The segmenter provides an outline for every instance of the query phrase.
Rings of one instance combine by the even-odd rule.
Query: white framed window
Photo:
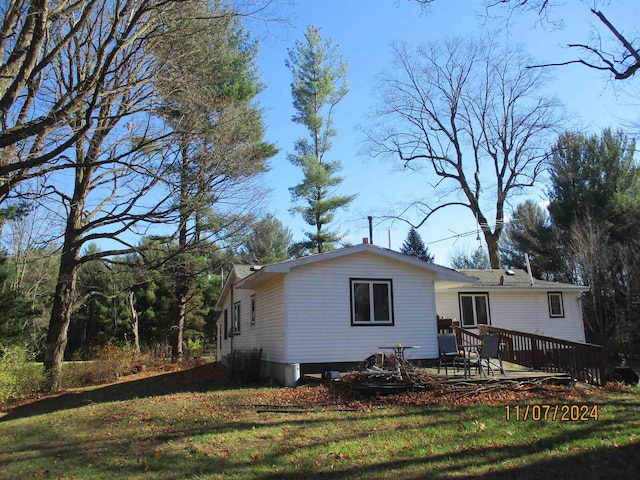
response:
[[[490,325],[489,297],[488,293],[460,293],[459,295],[461,326],[464,327],[475,327],[479,325]]]
[[[256,318],[256,310],[255,295],[250,296],[251,314],[251,318],[250,322],[252,326],[255,326]]]
[[[351,321],[351,326],[394,325],[393,308],[393,291],[391,279],[350,279]]]
[[[235,302],[233,306],[233,334],[235,335],[239,335],[240,333],[240,302]]]
[[[563,299],[562,292],[548,292],[548,296],[549,314],[551,318],[564,318],[564,312]]]

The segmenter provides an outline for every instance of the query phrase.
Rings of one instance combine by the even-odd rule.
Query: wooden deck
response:
[[[496,368],[490,373],[483,376],[477,373],[475,369],[471,369],[471,375],[465,378],[462,371],[455,372],[452,368],[448,368],[448,375],[445,375],[445,371],[442,367],[439,374],[437,367],[420,368],[419,370],[429,376],[440,377],[438,381],[446,383],[455,383],[460,381],[481,383],[489,381],[497,381],[504,380],[520,382],[527,381],[545,380],[550,383],[567,384],[572,381],[571,376],[566,373],[551,373],[534,370],[530,368],[515,364],[503,361],[504,375]]]

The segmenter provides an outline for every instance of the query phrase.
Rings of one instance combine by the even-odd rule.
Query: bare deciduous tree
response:
[[[433,195],[411,203],[399,217],[405,220],[408,210],[413,209],[420,217],[414,227],[420,226],[440,209],[456,205],[468,208],[481,228],[487,245],[492,269],[500,266],[498,243],[502,232],[506,205],[510,196],[534,185],[544,166],[548,144],[559,124],[559,104],[555,99],[542,97],[538,92],[546,82],[545,70],[528,70],[529,58],[517,47],[499,48],[489,40],[482,41],[457,39],[413,49],[404,44],[395,44],[393,67],[380,78],[380,105],[377,112],[378,124],[373,126],[368,135],[373,155],[384,155],[399,159],[405,168],[416,171],[426,169],[434,180],[427,185]]]
[[[589,10],[597,20],[604,33],[595,26],[594,31],[594,39],[590,42],[571,42],[566,46],[579,52],[579,57],[572,60],[531,65],[531,67],[539,67],[560,66],[574,64],[580,64],[589,68],[610,73],[614,80],[624,80],[633,77],[640,67],[640,43],[637,36],[632,36],[616,26],[598,5],[600,4],[609,5],[606,1],[591,0],[581,2],[591,6]],[[501,7],[513,12],[534,11],[543,23],[550,23],[555,26],[563,24],[559,19],[553,19],[553,8],[567,2],[551,0],[482,0],[488,14],[494,8]],[[420,4],[426,9],[437,0],[413,0]]]
[[[106,94],[104,79],[111,75],[129,48],[150,32],[145,24],[153,11],[174,0],[117,0],[106,2],[99,0],[13,0],[0,11],[3,15],[0,46],[5,62],[0,68],[0,121],[3,127],[0,136],[0,203],[5,200],[15,186],[25,180],[43,175],[47,171],[69,167],[60,161],[93,124],[86,121],[83,129],[75,128],[69,123],[82,112],[85,105]],[[89,30],[98,36],[90,49],[94,59],[84,70],[60,72],[60,66],[68,61],[70,52],[77,50]],[[100,20],[110,13],[120,12],[124,15],[113,24]]]
[[[637,342],[638,320],[637,312],[640,295],[637,279],[639,253],[636,245],[613,245],[606,228],[590,217],[580,223],[576,223],[572,229],[570,245],[577,275],[582,283],[589,286],[589,291],[582,299],[586,331],[588,341],[603,345],[609,362],[613,363],[617,361],[616,355],[623,352],[630,353],[629,348]]]
[[[49,176],[47,186],[51,198],[57,198],[65,207],[64,229],[59,272],[52,306],[44,361],[51,390],[59,389],[59,373],[67,341],[67,332],[72,312],[84,301],[75,297],[78,269],[83,263],[132,251],[134,235],[155,222],[164,222],[173,211],[170,204],[171,192],[160,188],[165,168],[160,149],[150,148],[165,132],[155,127],[149,115],[154,104],[153,74],[160,66],[148,50],[148,44],[161,24],[158,16],[163,6],[157,2],[141,0],[107,2],[92,11],[91,19],[80,27],[65,49],[52,63],[52,85],[56,85],[61,94],[72,87],[73,82],[93,84],[92,90],[84,96],[82,104],[68,116],[67,125],[76,141],[59,161],[60,172]],[[87,243],[110,239],[110,248],[81,253]],[[123,32],[124,40],[115,42],[112,32]],[[104,71],[105,56],[112,57]]]
[[[0,199],[4,198],[8,189],[17,182],[13,175],[51,160],[73,144],[73,138],[59,138],[57,144],[43,156],[39,155],[40,143],[26,141],[44,134],[63,125],[69,113],[74,111],[92,86],[74,81],[71,89],[62,96],[57,96],[51,91],[52,61],[59,56],[90,17],[93,9],[100,2],[84,0],[69,1],[31,0],[11,0],[0,7],[2,22],[0,33],[0,46],[3,62],[0,66],[0,121],[2,128],[0,135],[0,147],[2,151],[0,158]],[[37,100],[37,108],[33,108]]]

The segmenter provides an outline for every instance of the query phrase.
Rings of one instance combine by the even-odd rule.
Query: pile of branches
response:
[[[436,382],[443,380],[445,377],[436,375],[432,375],[416,370],[410,370],[400,369],[400,371],[385,369],[374,368],[347,373],[340,378],[339,382],[350,385],[406,385],[415,388],[426,388]]]
[[[434,405],[469,405],[478,404],[501,405],[509,403],[540,401],[580,402],[584,400],[589,393],[589,389],[547,384],[539,379],[534,381],[520,381],[496,380],[480,384],[462,381],[454,383],[425,383],[424,387],[380,396],[375,396],[356,390],[345,388],[344,383],[339,381],[313,386],[302,386],[290,389],[279,389],[257,393],[255,397],[257,407],[262,411],[286,411],[345,410],[366,410],[392,407]]]

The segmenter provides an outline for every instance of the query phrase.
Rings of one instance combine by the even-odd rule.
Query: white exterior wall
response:
[[[279,278],[263,284],[255,290],[256,312],[256,320],[255,325],[251,332],[251,340],[256,347],[263,349],[262,355],[262,359],[269,362],[283,363],[284,359],[284,278]]]
[[[233,304],[240,302],[240,335],[233,336],[233,349],[250,349],[255,347],[251,343],[251,338],[253,334],[250,329],[251,309],[250,297],[254,293],[250,290],[233,288]],[[218,335],[222,340],[221,347],[218,352],[217,359],[220,361],[231,352],[231,335],[224,339],[224,310],[218,318]],[[229,331],[233,327],[232,314],[231,295],[227,295],[224,301],[223,307],[228,311],[228,321]]]
[[[550,317],[549,310],[547,292],[539,290],[528,292],[507,291],[499,292],[488,290],[491,325],[496,327],[515,330],[573,341],[585,342],[584,328],[579,300],[579,293],[575,291],[562,291],[565,317]],[[460,320],[460,314],[458,292],[447,292],[437,292],[437,310],[439,315]]]
[[[240,301],[240,334],[233,337],[233,349],[249,350],[255,348],[263,348],[262,359],[266,361],[277,362],[282,362],[284,355],[284,317],[284,280],[277,279],[260,286],[255,290],[234,288],[234,303]],[[231,336],[224,340],[224,334],[222,330],[224,322],[224,312],[221,312],[218,322],[218,335],[222,334],[222,347],[219,352],[218,359],[220,360],[231,352]],[[229,317],[228,322],[231,329],[231,303],[230,294],[224,300],[224,308],[228,310]],[[255,324],[251,325],[251,299],[254,295],[256,309]]]
[[[365,252],[355,254],[293,268],[285,277],[286,318],[284,363],[357,362],[380,350],[378,346],[392,346],[398,343],[421,346],[421,350],[407,350],[406,358],[437,358],[435,293],[433,281],[436,275],[421,269]],[[350,278],[373,279],[392,279],[394,326],[351,326]]]

